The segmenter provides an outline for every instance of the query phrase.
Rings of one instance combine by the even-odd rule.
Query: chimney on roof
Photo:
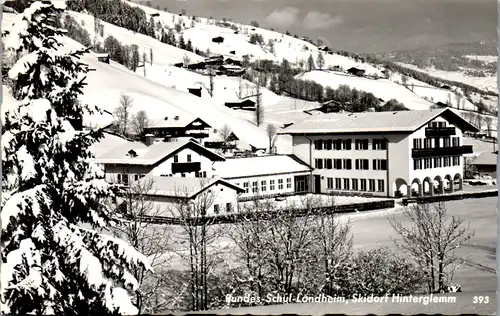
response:
[[[179,120],[179,116],[175,116],[174,119],[174,120],[178,121],[176,120]]]
[[[167,121],[168,119],[168,117],[165,117],[164,120]]]
[[[147,146],[151,146],[154,142],[154,135],[152,134],[146,134],[145,137],[145,143]]]

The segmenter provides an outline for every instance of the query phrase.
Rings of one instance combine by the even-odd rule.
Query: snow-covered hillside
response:
[[[447,80],[453,81],[460,82],[485,90],[494,92],[498,90],[497,85],[497,76],[493,76],[477,77],[468,76],[461,72],[454,72],[448,71],[438,70],[434,68],[422,69],[414,65],[403,63],[398,62],[401,66],[412,69],[420,71],[428,74],[434,77],[441,78]]]
[[[227,124],[240,139],[242,144],[250,144],[259,148],[268,148],[268,139],[264,127],[260,128],[252,123],[234,116],[234,111],[222,105],[215,104],[192,95],[186,92],[167,87],[144,78],[124,67],[114,62],[109,64],[98,62],[95,56],[88,54],[82,60],[95,70],[90,72],[87,77],[87,85],[84,89],[84,94],[81,101],[89,104],[93,104],[111,113],[119,104],[120,93],[125,93],[134,99],[131,111],[134,113],[140,110],[145,110],[150,118],[156,119],[184,112],[201,118],[215,129],[220,128]],[[87,117],[85,123],[97,126],[104,126],[112,122],[112,115],[104,115],[97,117]],[[62,40],[64,45],[63,49],[72,50],[81,49],[82,45],[64,36]],[[2,115],[10,108],[14,106],[16,102],[12,97],[4,97],[2,108]],[[3,13],[2,28],[9,29],[15,15]],[[277,148],[287,151],[288,142],[284,144],[277,142]],[[8,93],[4,86],[4,95]]]
[[[233,28],[227,27],[222,27],[215,25],[216,21],[201,17],[197,17],[193,20],[191,16],[183,16],[176,14],[159,10],[128,1],[123,1],[132,6],[141,8],[148,16],[155,15],[155,21],[160,21],[163,25],[173,28],[178,23],[183,26],[181,33],[186,41],[191,40],[193,46],[203,51],[209,49],[211,53],[227,55],[233,55],[240,58],[245,55],[249,55],[250,59],[267,59],[280,62],[285,59],[292,63],[298,64],[301,61],[305,63],[310,55],[316,60],[319,52],[318,47],[298,38],[262,28],[245,25],[233,22],[227,22],[228,25],[232,25]],[[353,59],[336,54],[328,54],[324,53],[325,64],[325,68],[332,66],[339,66],[345,69],[355,67],[366,70],[367,74],[372,74],[381,75],[381,70],[366,63],[357,62]],[[258,34],[262,36],[263,40],[263,44],[251,44],[249,41],[251,34]],[[212,38],[219,36],[224,37],[224,42],[219,44],[212,42]],[[273,49],[268,45],[270,40],[273,42]],[[236,35],[234,28],[238,30]],[[234,54],[230,53],[234,50]]]

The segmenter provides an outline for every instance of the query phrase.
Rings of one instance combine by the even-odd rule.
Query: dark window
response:
[[[356,139],[355,142],[355,149],[358,150],[367,150],[368,148],[368,139]]]
[[[232,213],[232,204],[230,203],[226,203],[226,212],[230,213],[231,211]]]
[[[350,190],[350,184],[349,186],[350,182],[349,179],[344,178],[343,180],[344,184],[344,188],[342,189],[346,190]]]
[[[378,186],[378,187],[377,191],[379,192],[383,192],[384,190],[384,180],[381,179],[377,180]]]
[[[352,169],[352,160],[350,159],[343,159],[343,169],[350,170]]]
[[[358,179],[352,179],[352,190],[354,191],[358,191]]]
[[[323,169],[323,159],[315,159],[315,168],[318,169]]]
[[[220,210],[219,205],[218,204],[214,204],[214,212],[215,214],[219,214]]]
[[[333,178],[327,178],[327,189],[333,189]]]
[[[345,139],[347,140],[342,140],[342,145],[344,150],[351,150],[352,146],[352,144],[351,146],[352,140],[350,139]]]
[[[138,181],[139,180],[139,176],[140,175],[136,174],[134,176],[134,181]]]
[[[340,190],[341,190],[341,178],[335,178],[335,189]]]
[[[452,145],[453,147],[457,147],[460,146],[460,142],[459,137],[453,137],[452,140]]]
[[[187,157],[187,162],[191,162],[191,154],[188,154]]]
[[[443,147],[451,147],[451,139],[450,137],[447,137],[443,138]]]
[[[424,140],[424,148],[432,148],[432,139],[427,138],[425,139]]]
[[[174,155],[174,163],[178,163],[178,155]]]
[[[343,143],[341,139],[337,139],[339,140],[335,140],[335,145],[336,143],[335,149],[337,150],[341,150],[342,148],[342,143]]]
[[[375,180],[373,179],[369,179],[369,191],[373,192],[374,190],[375,192]]]
[[[332,140],[330,139],[326,140],[325,141],[325,149],[328,150],[332,150]]]
[[[365,191],[367,190],[367,186],[366,179],[361,179],[361,191]]]
[[[342,159],[334,159],[334,169],[342,169]]]
[[[415,159],[413,160],[414,164],[414,170],[418,170],[422,169],[422,159]]]
[[[325,159],[325,165],[326,169],[332,169],[333,165],[332,164],[332,159]]]

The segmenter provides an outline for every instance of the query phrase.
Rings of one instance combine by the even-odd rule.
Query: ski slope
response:
[[[243,144],[252,145],[258,148],[268,148],[268,139],[264,127],[260,128],[252,123],[234,116],[233,110],[221,105],[215,104],[192,95],[187,92],[177,90],[141,77],[115,62],[109,64],[98,62],[95,56],[88,54],[81,59],[95,70],[88,73],[86,81],[87,85],[84,89],[81,101],[89,104],[93,104],[111,113],[115,110],[119,103],[120,94],[124,93],[132,97],[134,101],[130,112],[135,113],[141,110],[145,110],[150,118],[157,119],[183,112],[200,118],[216,129],[220,129],[227,123]],[[98,117],[85,117],[84,123],[93,126],[105,126],[112,122],[112,115],[103,115]],[[60,48],[69,51],[83,48],[80,44],[69,38],[63,36],[62,41],[64,47]],[[3,13],[2,29],[9,29],[15,15]],[[2,114],[17,103],[11,96],[3,99]],[[282,145],[278,142],[277,146],[280,150]],[[289,147],[288,142],[282,147]]]

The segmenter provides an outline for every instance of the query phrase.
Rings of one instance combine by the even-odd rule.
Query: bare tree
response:
[[[404,212],[404,217],[410,221],[410,226],[406,228],[402,222],[397,220],[395,216],[389,219],[391,225],[394,229],[402,238],[402,242],[393,240],[397,246],[408,254],[417,264],[421,268],[425,275],[429,293],[435,293],[446,292],[447,287],[452,280],[455,271],[464,260],[456,255],[455,250],[463,246],[475,233],[469,231],[470,223],[467,227],[463,227],[463,219],[453,216],[449,218],[446,207],[444,202],[437,203],[416,204],[407,208]]]
[[[214,272],[221,260],[221,254],[225,251],[221,247],[218,241],[225,233],[224,229],[220,226],[206,220],[206,216],[214,206],[217,195],[213,190],[204,190],[193,199],[188,198],[192,194],[186,188],[178,188],[176,194],[179,198],[176,198],[170,211],[173,216],[180,219],[182,233],[177,236],[176,241],[177,248],[175,251],[186,265],[188,265],[190,274],[189,283],[189,289],[191,300],[191,309],[195,311],[208,309],[209,305],[208,280],[208,275]],[[203,188],[208,182],[207,179],[200,178],[200,184]]]
[[[325,61],[323,53],[320,51],[317,56],[317,58],[316,63],[319,69],[322,70],[325,64]]]
[[[402,75],[401,80],[402,80],[402,84],[405,86],[407,85],[408,81],[408,77],[406,75]]]
[[[184,67],[187,67],[189,65],[190,61],[190,59],[187,55],[186,53],[183,57],[183,61]]]
[[[215,86],[215,71],[211,69],[209,69],[209,86],[208,91],[210,96],[213,97]]]
[[[319,259],[320,275],[324,276],[322,287],[322,291],[328,295],[334,295],[335,289],[335,274],[337,267],[348,262],[351,257],[352,253],[353,238],[350,232],[350,223],[342,224],[334,213],[330,212],[316,218],[316,223],[317,235],[316,240],[318,248],[315,252]],[[332,204],[335,203],[333,198]]]
[[[256,109],[255,110],[255,114],[256,122],[257,126],[259,126],[263,123],[264,119],[264,109],[262,105],[261,98],[260,83],[257,79],[256,87],[255,88],[256,94],[255,92],[256,97],[256,101],[255,105]]]
[[[139,268],[132,271],[139,284],[139,289],[133,298],[140,313],[156,313],[171,309],[175,299],[164,292],[168,280],[167,269],[170,265],[171,257],[169,253],[171,238],[170,226],[153,224],[149,219],[155,216],[164,216],[166,210],[161,209],[149,196],[154,190],[154,181],[149,178],[134,182],[118,194],[117,203],[112,205],[116,210],[116,215],[119,219],[118,225],[111,228],[112,233],[117,237],[130,243],[136,250],[140,251],[149,259],[154,272]]]
[[[232,133],[232,131],[229,125],[227,124],[225,124],[219,131],[218,129],[218,133],[223,142],[223,150],[224,154],[226,152],[229,138]]]
[[[117,127],[119,132],[123,135],[127,136],[129,131],[129,124],[131,117],[131,109],[133,105],[133,99],[129,96],[122,93],[119,100],[120,104],[114,111],[114,115],[115,123]]]
[[[273,153],[273,148],[274,148],[277,135],[277,130],[275,125],[269,124],[268,123],[266,130],[269,141],[269,152],[270,154]]]
[[[488,134],[488,136],[491,136],[491,132],[493,123],[493,120],[491,116],[485,116],[484,119],[484,123],[485,123]]]
[[[142,110],[140,111],[139,111],[133,116],[132,121],[132,125],[133,131],[135,135],[143,135],[144,131],[149,125],[149,120],[146,111]]]
[[[143,60],[143,74],[145,78],[147,73],[146,70],[146,52],[143,52],[142,58]]]
[[[459,93],[456,93],[455,96],[456,103],[457,109],[460,109],[460,107],[462,99]]]

